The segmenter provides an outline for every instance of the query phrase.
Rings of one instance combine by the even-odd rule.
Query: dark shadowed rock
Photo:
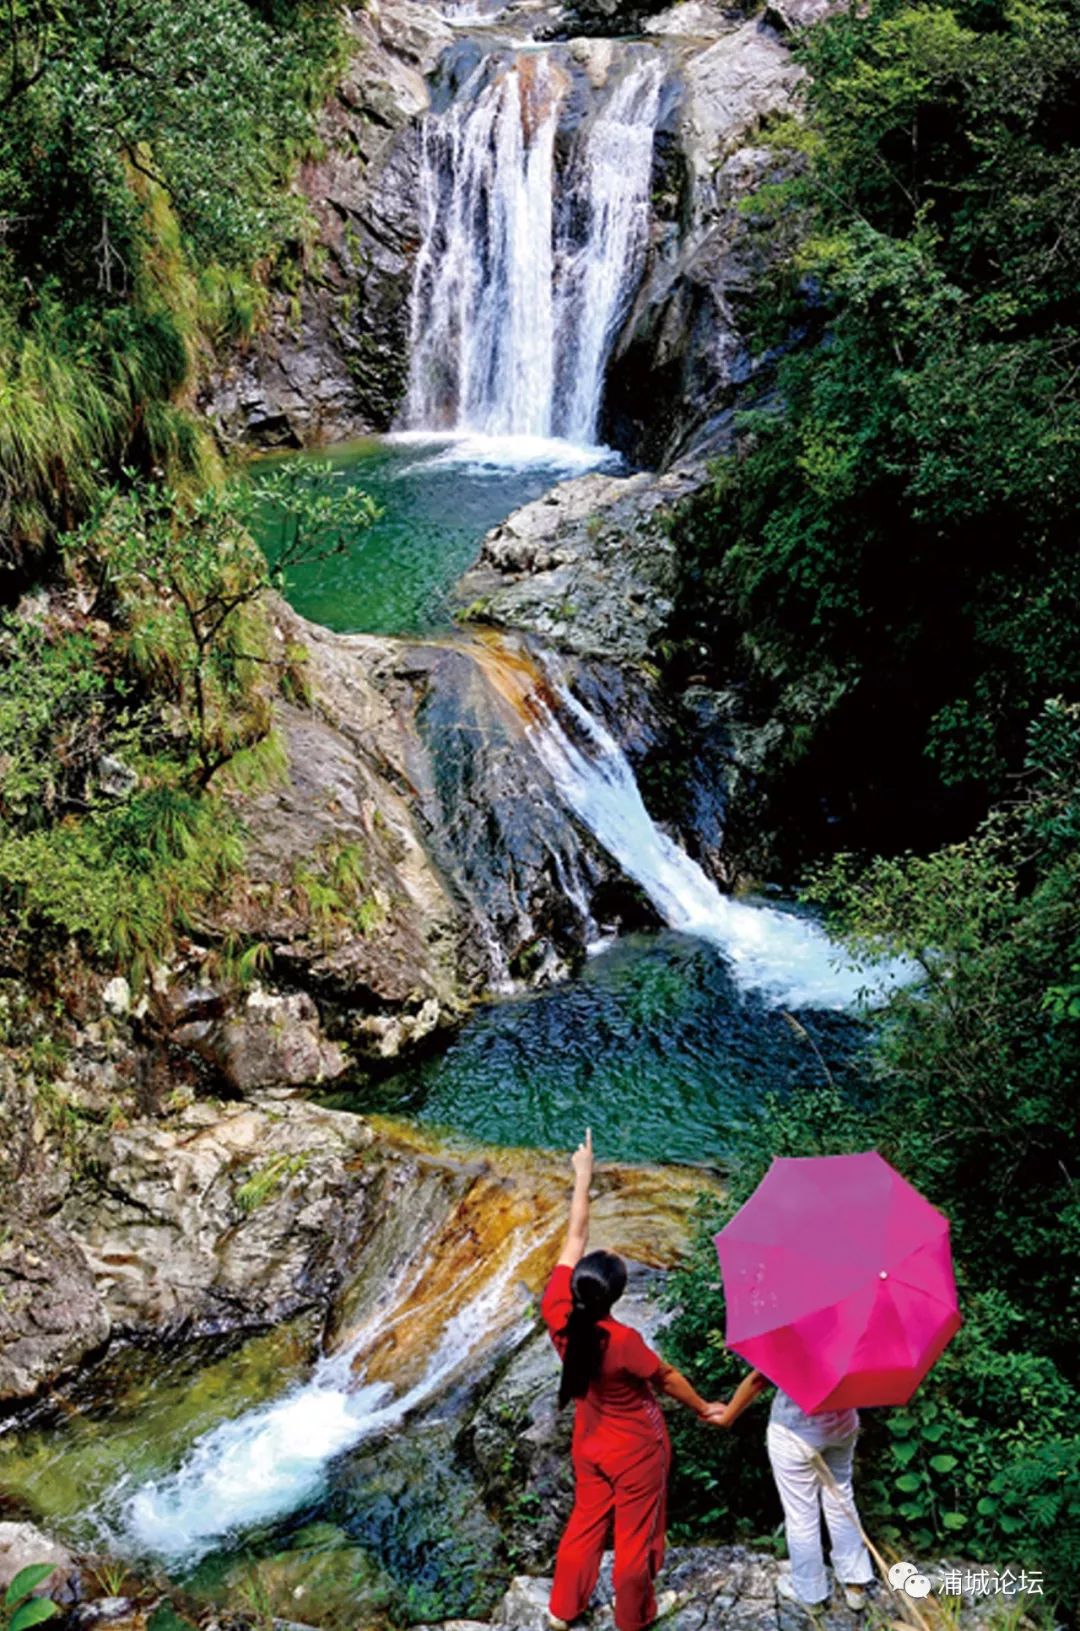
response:
[[[637,33],[652,15],[665,9],[667,0],[573,0],[565,6],[562,26],[570,33],[614,36]]]
[[[730,409],[750,387],[756,363],[744,338],[744,305],[766,263],[767,250],[740,205],[776,169],[775,157],[754,142],[756,132],[769,120],[794,108],[802,75],[777,31],[751,20],[706,43],[683,48],[676,77],[679,89],[658,139],[654,186],[653,252],[650,265],[609,363],[603,415],[603,434],[642,463],[654,465],[717,450],[730,438]]]

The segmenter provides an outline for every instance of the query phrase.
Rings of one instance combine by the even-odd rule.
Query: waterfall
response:
[[[421,188],[422,247],[417,262],[412,315],[409,423],[429,429],[463,428],[491,435],[549,435],[554,362],[550,340],[552,325],[552,201],[554,136],[565,80],[545,55],[526,55],[492,75],[490,61],[480,64],[446,114],[427,118],[422,129]]]
[[[668,926],[713,943],[723,952],[739,985],[761,992],[772,1006],[844,1009],[882,994],[889,986],[914,977],[915,969],[900,959],[868,970],[843,964],[843,954],[815,922],[792,913],[737,901],[723,895],[695,860],[655,825],[648,813],[628,761],[612,736],[563,685],[554,685],[553,695],[587,747],[573,740],[552,709],[536,696],[531,734],[536,751],[567,804],[627,875],[640,885]]]
[[[546,52],[521,51],[509,63],[485,57],[445,112],[428,114],[422,126],[420,183],[422,243],[417,259],[412,302],[411,373],[406,419],[412,429],[565,439],[585,446],[595,442],[607,355],[642,274],[646,249],[653,141],[663,70],[654,53],[633,65],[603,98],[576,140],[560,174],[555,164],[559,117],[571,87],[570,74]]]
[[[558,376],[564,382],[557,413],[559,434],[571,442],[590,443],[596,440],[607,358],[639,281],[648,239],[653,140],[663,76],[660,62],[652,57],[624,77],[600,117],[589,127],[571,166],[581,176],[587,199],[585,242],[568,254],[557,285],[557,324],[563,363]]]
[[[422,1135],[383,1129],[383,1145],[419,1158],[409,1186],[366,1245],[360,1280],[346,1298],[345,1326],[333,1351],[318,1359],[308,1380],[292,1386],[274,1401],[244,1410],[197,1437],[174,1469],[132,1487],[126,1473],[94,1512],[99,1545],[122,1556],[160,1559],[173,1567],[187,1568],[250,1528],[278,1521],[326,1491],[331,1462],[366,1441],[407,1427],[409,1417],[432,1406],[449,1389],[479,1375],[495,1356],[534,1328],[529,1303],[549,1271],[566,1224],[565,1159],[533,1151],[479,1151],[475,1164],[430,1154]],[[649,1264],[670,1261],[681,1248],[702,1183],[700,1173],[609,1166],[604,1191],[592,1209],[595,1242]]]

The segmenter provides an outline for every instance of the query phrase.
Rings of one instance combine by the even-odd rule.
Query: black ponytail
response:
[[[571,1283],[573,1307],[562,1333],[566,1340],[559,1392],[559,1407],[563,1407],[570,1399],[584,1397],[593,1378],[598,1374],[608,1337],[597,1323],[606,1317],[625,1288],[627,1277],[626,1265],[619,1256],[602,1250],[589,1253],[580,1260],[573,1272]]]

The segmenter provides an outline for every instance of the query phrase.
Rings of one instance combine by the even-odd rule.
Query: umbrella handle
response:
[[[857,1513],[844,1495],[823,1458],[817,1450],[811,1449],[811,1461],[819,1479],[845,1509],[858,1531],[864,1544],[876,1563],[885,1584],[891,1586],[888,1577],[888,1568],[884,1559],[863,1528]],[[931,1631],[928,1622],[905,1593],[901,1593],[899,1603],[901,1612],[921,1631]]]

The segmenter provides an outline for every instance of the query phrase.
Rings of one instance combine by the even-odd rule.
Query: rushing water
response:
[[[4,1444],[5,1488],[31,1511],[123,1556],[162,1563],[197,1594],[243,1602],[262,1621],[274,1615],[345,1629],[390,1603],[396,1615],[427,1620],[489,1607],[501,1544],[457,1456],[455,1400],[518,1332],[565,1220],[565,1159],[503,1151],[484,1160],[427,1158],[404,1203],[389,1208],[344,1308],[345,1327],[331,1352],[303,1325],[196,1363],[190,1354],[148,1381],[137,1355],[111,1360],[109,1405],[70,1399],[52,1423]],[[384,512],[348,553],[295,571],[288,590],[299,611],[335,629],[410,636],[447,628],[447,591],[472,560],[483,532],[562,477],[612,460],[596,443],[607,358],[645,264],[653,144],[662,84],[660,57],[642,45],[596,94],[572,135],[560,125],[572,90],[570,66],[547,48],[489,54],[422,130],[423,242],[417,263],[407,435],[329,452],[334,480],[362,485]],[[669,931],[626,938],[595,955],[575,981],[482,1008],[447,1051],[370,1088],[367,1099],[465,1136],[509,1146],[570,1146],[591,1122],[603,1158],[709,1165],[733,1153],[742,1120],[763,1095],[843,1069],[860,1039],[857,1022],[838,1013],[860,986],[814,924],[794,913],[725,898],[690,857],[653,823],[613,734],[550,674],[528,704],[523,750],[533,753],[567,810],[647,893]],[[594,1239],[647,1261],[668,1260],[694,1195],[709,1180],[699,1170],[607,1174],[594,1213]]]
[[[423,126],[421,184],[423,240],[415,275],[407,424],[412,426],[564,438],[582,445],[595,443],[608,353],[641,277],[647,243],[653,141],[664,69],[658,54],[644,47],[644,55],[603,91],[556,177],[556,145],[562,108],[571,88],[569,70],[546,51],[522,51],[506,62],[497,55],[483,58],[447,109],[429,114]]]
[[[485,1151],[483,1160],[445,1160],[409,1129],[384,1127],[382,1145],[418,1159],[407,1200],[383,1216],[340,1311],[340,1332],[330,1351],[319,1356],[313,1322],[300,1321],[222,1354],[204,1344],[148,1371],[145,1357],[131,1350],[114,1355],[98,1377],[57,1393],[57,1420],[1,1444],[7,1491],[76,1539],[136,1561],[161,1563],[195,1598],[228,1599],[282,1618],[297,1618],[299,1599],[316,1624],[346,1631],[390,1603],[398,1613],[437,1594],[428,1615],[481,1608],[503,1568],[499,1538],[455,1450],[461,1393],[489,1359],[531,1325],[529,1303],[542,1281],[565,1223],[565,1161]],[[605,1171],[593,1218],[595,1240],[647,1263],[666,1260],[684,1229],[702,1177],[638,1169]]]
[[[627,873],[641,885],[668,926],[711,943],[720,950],[735,984],[763,994],[771,1005],[799,1008],[847,1009],[912,972],[899,962],[872,973],[852,965],[815,922],[804,916],[726,897],[684,849],[659,828],[648,813],[627,758],[607,729],[562,685],[557,690],[558,707],[578,729],[580,742],[573,739],[554,710],[545,709],[532,730],[532,740],[567,804]]]

